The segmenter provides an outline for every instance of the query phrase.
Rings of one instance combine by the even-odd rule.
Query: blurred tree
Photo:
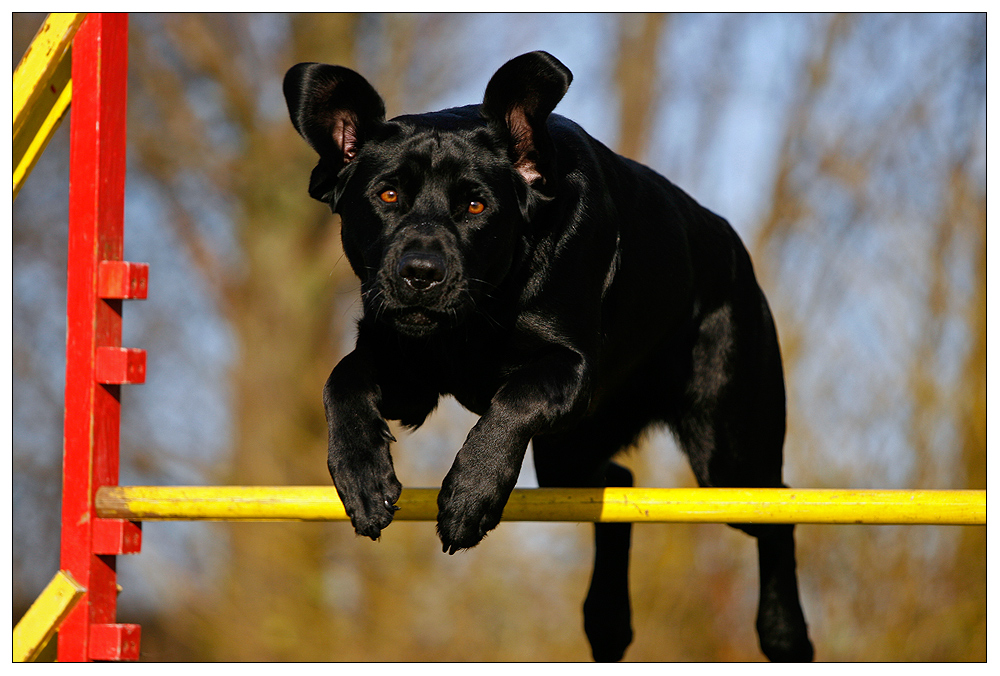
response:
[[[651,134],[651,128],[657,109],[656,105],[662,93],[659,85],[663,80],[659,73],[658,57],[661,37],[668,22],[668,14],[627,14],[619,18],[619,46],[615,68],[615,76],[620,104],[618,141],[616,151],[624,156],[643,162],[645,154],[644,146]]]
[[[837,16],[824,18],[819,28],[824,36],[802,70],[797,95],[781,146],[769,212],[757,232],[758,265],[769,289],[786,289],[778,303],[793,413],[789,444],[799,456],[800,478],[817,485],[876,485],[866,475],[884,486],[942,488],[985,487],[985,305],[985,184],[983,177],[985,33],[982,16]],[[818,657],[849,660],[854,651],[916,659],[985,659],[985,529],[936,529],[915,527],[841,530],[818,533],[808,528],[803,564],[818,583],[816,605],[825,605],[827,645]],[[904,63],[898,80],[880,82],[868,72],[895,68]],[[847,333],[830,334],[830,322],[846,322]],[[878,618],[878,631],[861,630],[873,616]],[[837,467],[830,446],[842,449]],[[945,54],[933,45],[954,44]],[[858,371],[870,362],[872,375]]]
[[[339,14],[282,19],[241,15],[174,15],[141,18],[134,29],[131,54],[135,81],[130,126],[137,169],[154,177],[171,208],[171,222],[210,287],[236,336],[239,361],[232,371],[232,408],[236,424],[228,470],[213,479],[235,485],[324,483],[325,422],[318,400],[345,322],[331,322],[330,312],[351,271],[340,264],[339,230],[332,216],[305,198],[303,167],[308,167],[311,153],[288,124],[282,101],[274,99],[286,66],[304,59],[351,63],[357,17]],[[225,581],[216,598],[197,600],[213,618],[213,631],[196,634],[209,658],[244,660],[313,660],[328,657],[323,648],[328,627],[321,604],[323,568],[329,530],[312,524],[228,528],[229,553]],[[223,260],[206,236],[199,202],[189,194],[193,188],[229,205],[238,254],[234,263]],[[246,626],[258,627],[254,640],[248,642]],[[165,130],[173,141],[161,143]]]

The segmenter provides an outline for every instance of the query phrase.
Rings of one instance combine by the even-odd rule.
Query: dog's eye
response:
[[[379,197],[383,202],[388,203],[394,203],[398,201],[399,197],[397,191],[391,190],[386,190],[380,193]]]
[[[477,215],[483,213],[485,209],[485,205],[481,202],[477,201],[471,201],[468,205],[467,209],[470,214]]]

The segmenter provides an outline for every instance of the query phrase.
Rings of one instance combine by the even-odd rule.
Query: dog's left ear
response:
[[[547,118],[565,94],[572,80],[572,71],[547,52],[537,51],[519,56],[507,62],[494,74],[487,86],[481,109],[483,117],[507,130],[511,141],[511,155],[515,168],[528,184],[545,194],[554,182],[554,147],[547,129]]]

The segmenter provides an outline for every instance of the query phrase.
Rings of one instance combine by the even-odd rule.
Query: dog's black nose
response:
[[[440,283],[444,279],[446,270],[444,260],[439,254],[424,252],[412,252],[406,254],[401,258],[397,267],[397,272],[409,286],[416,290],[426,290]]]

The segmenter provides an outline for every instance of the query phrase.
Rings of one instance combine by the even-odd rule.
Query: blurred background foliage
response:
[[[286,68],[299,61],[337,62],[360,70],[384,95],[390,116],[478,101],[490,75],[503,61],[525,51],[546,48],[574,70],[574,84],[558,110],[618,151],[646,162],[732,222],[747,244],[778,320],[790,397],[785,482],[801,487],[986,488],[986,15],[586,15],[238,15],[137,14],[130,24],[126,259],[151,263],[149,300],[126,305],[124,344],[149,351],[147,384],[123,392],[122,484],[328,484],[320,390],[330,369],[352,346],[358,287],[340,250],[338,220],[305,193],[314,158],[288,122],[279,84]],[[431,523],[394,523],[377,543],[357,538],[346,524],[147,523],[142,554],[120,559],[120,618],[143,625],[142,660],[587,660],[580,609],[590,570],[590,525],[504,523],[473,551],[442,555]],[[801,594],[820,660],[984,660],[986,656],[986,528],[805,526],[797,527]],[[15,622],[57,569],[64,355],[68,124],[64,124],[13,206],[13,610]],[[634,532],[632,587],[636,636],[626,660],[760,660],[754,633],[756,558],[752,540],[722,525],[639,525]],[[448,400],[416,434],[397,431],[396,468],[405,486],[438,486],[475,417]],[[668,435],[655,433],[627,458],[641,486],[687,486],[695,483]],[[45,16],[13,14],[14,66]],[[519,485],[535,485],[529,461]]]

